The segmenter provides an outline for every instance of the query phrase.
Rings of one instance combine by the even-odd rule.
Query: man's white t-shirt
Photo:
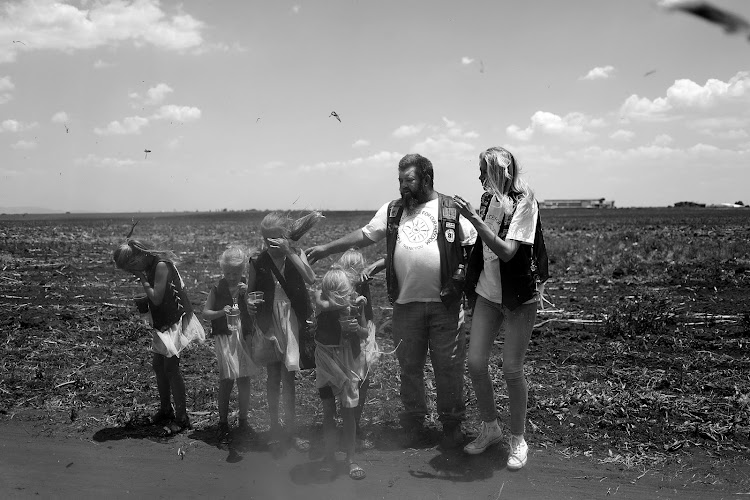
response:
[[[518,241],[522,244],[534,245],[535,232],[538,216],[538,205],[532,197],[524,197],[517,207],[513,215],[506,238]],[[476,292],[491,302],[502,303],[502,290],[500,268],[497,255],[488,247],[486,243],[482,241],[484,265],[477,284]],[[485,218],[485,222],[495,235],[499,234],[504,215],[498,199],[493,196]]]
[[[399,296],[395,301],[400,304],[415,302],[439,302],[441,289],[440,256],[437,239],[440,229],[438,219],[439,199],[437,198],[417,207],[412,211],[404,210],[399,224],[397,241],[394,252],[394,267],[399,286]],[[388,203],[385,203],[378,211],[369,223],[362,228],[363,234],[369,239],[376,242],[386,237]],[[475,242],[477,233],[471,223],[460,215],[457,231],[446,229],[445,241],[450,242],[452,238],[457,238],[463,246],[471,245]]]

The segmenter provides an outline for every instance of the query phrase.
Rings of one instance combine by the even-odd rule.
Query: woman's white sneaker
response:
[[[510,470],[517,470],[523,468],[527,461],[528,446],[523,437],[517,438],[515,436],[511,436],[509,444],[510,449],[507,464],[507,468]]]
[[[488,425],[486,422],[483,422],[478,437],[464,447],[464,452],[471,455],[480,454],[486,450],[490,446],[501,441],[502,441],[502,432],[498,424],[496,423]]]

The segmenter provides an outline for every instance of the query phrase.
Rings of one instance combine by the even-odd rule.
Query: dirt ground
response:
[[[708,499],[750,497],[750,308],[750,212],[618,210],[604,213],[559,211],[545,216],[552,279],[546,290],[552,306],[538,317],[526,363],[529,394],[527,437],[531,450],[528,466],[516,473],[506,470],[507,447],[499,446],[473,458],[432,446],[417,450],[401,447],[398,429],[398,368],[394,356],[384,356],[374,375],[362,424],[375,446],[361,453],[360,464],[368,474],[362,482],[349,479],[346,466],[333,475],[319,471],[321,407],[311,374],[298,377],[297,413],[302,432],[314,443],[310,454],[268,446],[264,375],[254,380],[249,421],[260,433],[257,440],[235,439],[231,448],[217,442],[216,368],[211,339],[185,353],[181,362],[194,429],[175,437],[161,438],[161,429],[144,423],[158,403],[148,352],[149,333],[135,313],[132,298],[140,291],[131,278],[113,269],[110,253],[131,227],[131,217],[0,221],[0,498],[188,497],[282,499],[307,498],[478,499],[562,499],[569,498]],[[158,242],[179,252],[194,308],[200,310],[210,285],[220,277],[216,259],[229,242],[254,242],[260,214],[200,214],[193,216],[143,218],[139,230],[146,239],[169,234]],[[309,246],[336,238],[367,222],[371,214],[333,214],[304,244]],[[381,349],[393,349],[382,277],[372,284]],[[490,360],[501,419],[507,420],[506,394],[500,366],[501,338]],[[466,377],[467,432],[479,421],[474,397]],[[428,399],[435,401],[434,378],[428,362],[426,374]],[[373,261],[383,249],[370,247],[367,259]],[[437,428],[433,412],[427,425]]]
[[[217,444],[210,432],[195,430],[172,438],[134,437],[145,433],[133,429],[130,435],[115,429],[98,429],[92,434],[80,434],[65,423],[66,415],[51,416],[25,413],[5,416],[0,424],[0,488],[3,498],[173,498],[328,499],[568,499],[609,498],[636,499],[734,499],[750,494],[750,465],[746,459],[713,464],[699,455],[683,455],[680,461],[656,472],[645,472],[613,463],[603,464],[584,456],[566,457],[557,450],[532,446],[528,465],[516,473],[506,470],[507,447],[493,447],[481,455],[469,457],[458,451],[443,452],[438,446],[421,449],[403,449],[394,442],[378,442],[374,449],[362,451],[360,463],[368,475],[361,482],[349,479],[343,460],[335,473],[322,473],[315,458],[316,446],[306,455],[293,450],[269,448],[262,433],[253,441],[236,440],[231,447]],[[746,479],[739,482],[726,482],[727,477]]]

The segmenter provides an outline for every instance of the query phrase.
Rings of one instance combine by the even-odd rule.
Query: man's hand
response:
[[[318,261],[328,256],[328,254],[323,245],[319,245],[314,247],[306,249],[305,254],[310,265],[314,265]]]

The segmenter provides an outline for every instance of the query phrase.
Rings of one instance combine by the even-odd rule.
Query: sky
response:
[[[503,146],[513,152],[537,199],[606,198],[619,206],[667,206],[683,200],[707,203],[750,201],[750,44],[746,34],[728,32],[693,15],[663,8],[654,0],[469,0],[458,2],[418,0],[206,1],[109,0],[91,1],[4,0],[0,5],[0,211],[9,212],[37,207],[52,211],[103,212],[275,209],[374,210],[398,195],[397,162],[406,153],[420,153],[433,161],[437,191],[461,195],[479,205],[478,154],[491,146]],[[750,1],[714,0],[715,5],[750,19]]]

